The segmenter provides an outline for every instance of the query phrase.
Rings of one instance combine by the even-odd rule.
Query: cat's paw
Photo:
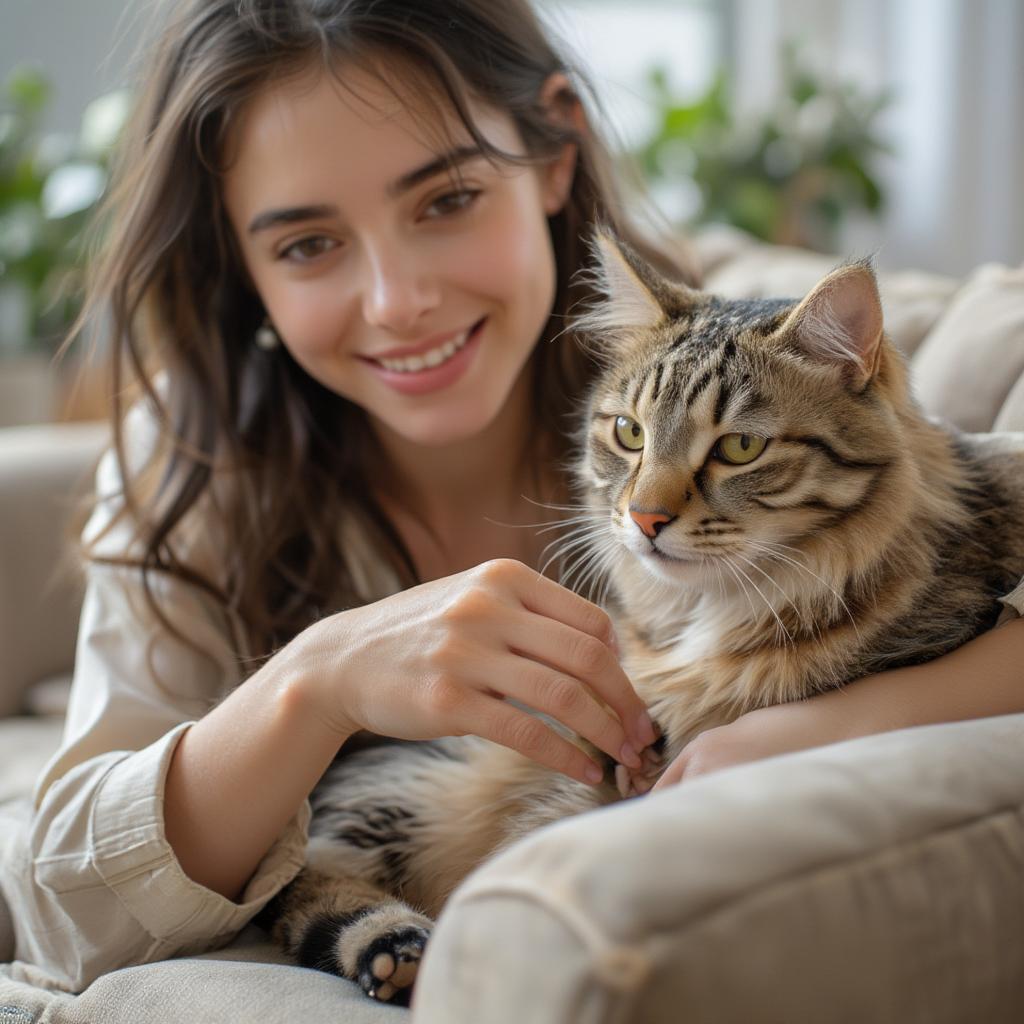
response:
[[[419,966],[432,926],[429,919],[407,908],[381,907],[367,914],[349,928],[339,939],[338,950],[344,974],[357,982],[367,996],[376,1000],[408,1007]]]
[[[648,747],[641,754],[642,763],[640,769],[631,769],[619,763],[615,768],[615,781],[620,797],[626,799],[645,794],[651,790],[664,769],[664,756],[661,751]]]
[[[371,945],[360,959],[358,981],[364,992],[371,998],[407,1007],[429,933],[425,928],[410,927],[381,937]]]

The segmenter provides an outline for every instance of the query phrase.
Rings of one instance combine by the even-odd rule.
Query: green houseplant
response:
[[[771,242],[834,252],[838,230],[846,213],[857,209],[877,216],[886,200],[875,170],[877,157],[890,151],[877,129],[877,118],[892,99],[886,91],[869,95],[852,84],[835,81],[810,69],[791,43],[782,54],[782,83],[778,96],[764,109],[742,117],[735,111],[726,74],[719,74],[707,91],[693,102],[684,102],[672,94],[664,69],[655,68],[648,78],[657,114],[656,127],[634,154],[655,191],[670,202],[684,193],[693,197],[685,219],[691,223],[726,222]]]
[[[49,355],[57,350],[80,307],[84,254],[83,231],[106,185],[111,151],[125,118],[128,96],[122,92],[109,93],[92,102],[85,110],[78,136],[43,132],[42,121],[51,97],[51,86],[41,72],[29,68],[15,70],[5,82],[0,97],[0,356],[39,353]]]

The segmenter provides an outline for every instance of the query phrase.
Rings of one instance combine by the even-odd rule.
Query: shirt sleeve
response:
[[[998,599],[1004,606],[997,623],[1002,623],[1011,619],[1024,616],[1024,580],[1023,578],[1016,588],[1008,594]]]
[[[240,682],[229,622],[213,598],[197,586],[161,573],[150,576],[162,612],[203,650],[195,651],[164,627],[146,604],[139,570],[89,563],[79,630],[72,692],[61,746],[44,770],[34,790],[34,812],[25,852],[27,872],[7,896],[16,928],[16,957],[45,970],[59,986],[78,992],[100,974],[122,967],[216,947],[228,941],[302,868],[311,808],[306,800],[262,861],[236,903],[188,878],[166,840],[163,818],[164,783],[173,753],[184,732]],[[115,471],[109,452],[97,471],[98,491]],[[99,502],[85,533],[97,527],[110,512]]]

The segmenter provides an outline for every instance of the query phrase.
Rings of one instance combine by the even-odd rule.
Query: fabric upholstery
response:
[[[1006,399],[1024,374],[1024,266],[1014,269],[990,263],[978,269],[958,292],[942,317],[916,353],[912,363],[918,396],[927,411],[951,420],[966,431],[986,431],[995,422]]]
[[[1024,714],[889,733],[725,770],[669,790],[556,824],[505,851],[464,882],[442,914],[426,955],[413,1005],[415,1024],[473,1021],[479,1024],[557,1024],[776,1022],[1014,1024],[1024,1018]]]
[[[0,717],[20,712],[25,689],[46,676],[68,670],[72,664],[81,594],[66,547],[66,525],[76,500],[92,485],[92,458],[98,458],[109,432],[102,424],[57,424],[0,430],[0,653]]]
[[[993,431],[1024,431],[1024,373],[1022,373],[1010,390],[1001,407],[993,425]]]
[[[231,948],[204,955],[127,968],[104,975],[78,996],[48,991],[33,984],[30,975],[9,966],[0,966],[0,1024],[210,1024],[297,1024],[385,1024],[409,1019],[409,1011],[369,1001],[354,984],[323,973],[287,965],[258,928],[243,933]],[[11,1016],[4,1017],[4,1009],[10,1008]]]

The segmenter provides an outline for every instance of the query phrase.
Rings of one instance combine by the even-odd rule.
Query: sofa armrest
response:
[[[418,978],[413,1004],[414,1024],[539,1024],[643,1021],[647,1024],[804,1021],[953,1024],[964,1021],[1010,1024],[1024,1020],[1024,932],[1019,925],[1024,889],[1024,714],[901,730],[726,769],[657,793],[550,825],[495,856],[458,887],[440,917]]]
[[[27,688],[50,675],[71,674],[82,594],[67,541],[69,524],[78,498],[92,489],[94,467],[109,437],[109,428],[103,423],[74,423],[0,429],[0,651],[0,717],[21,711]]]

